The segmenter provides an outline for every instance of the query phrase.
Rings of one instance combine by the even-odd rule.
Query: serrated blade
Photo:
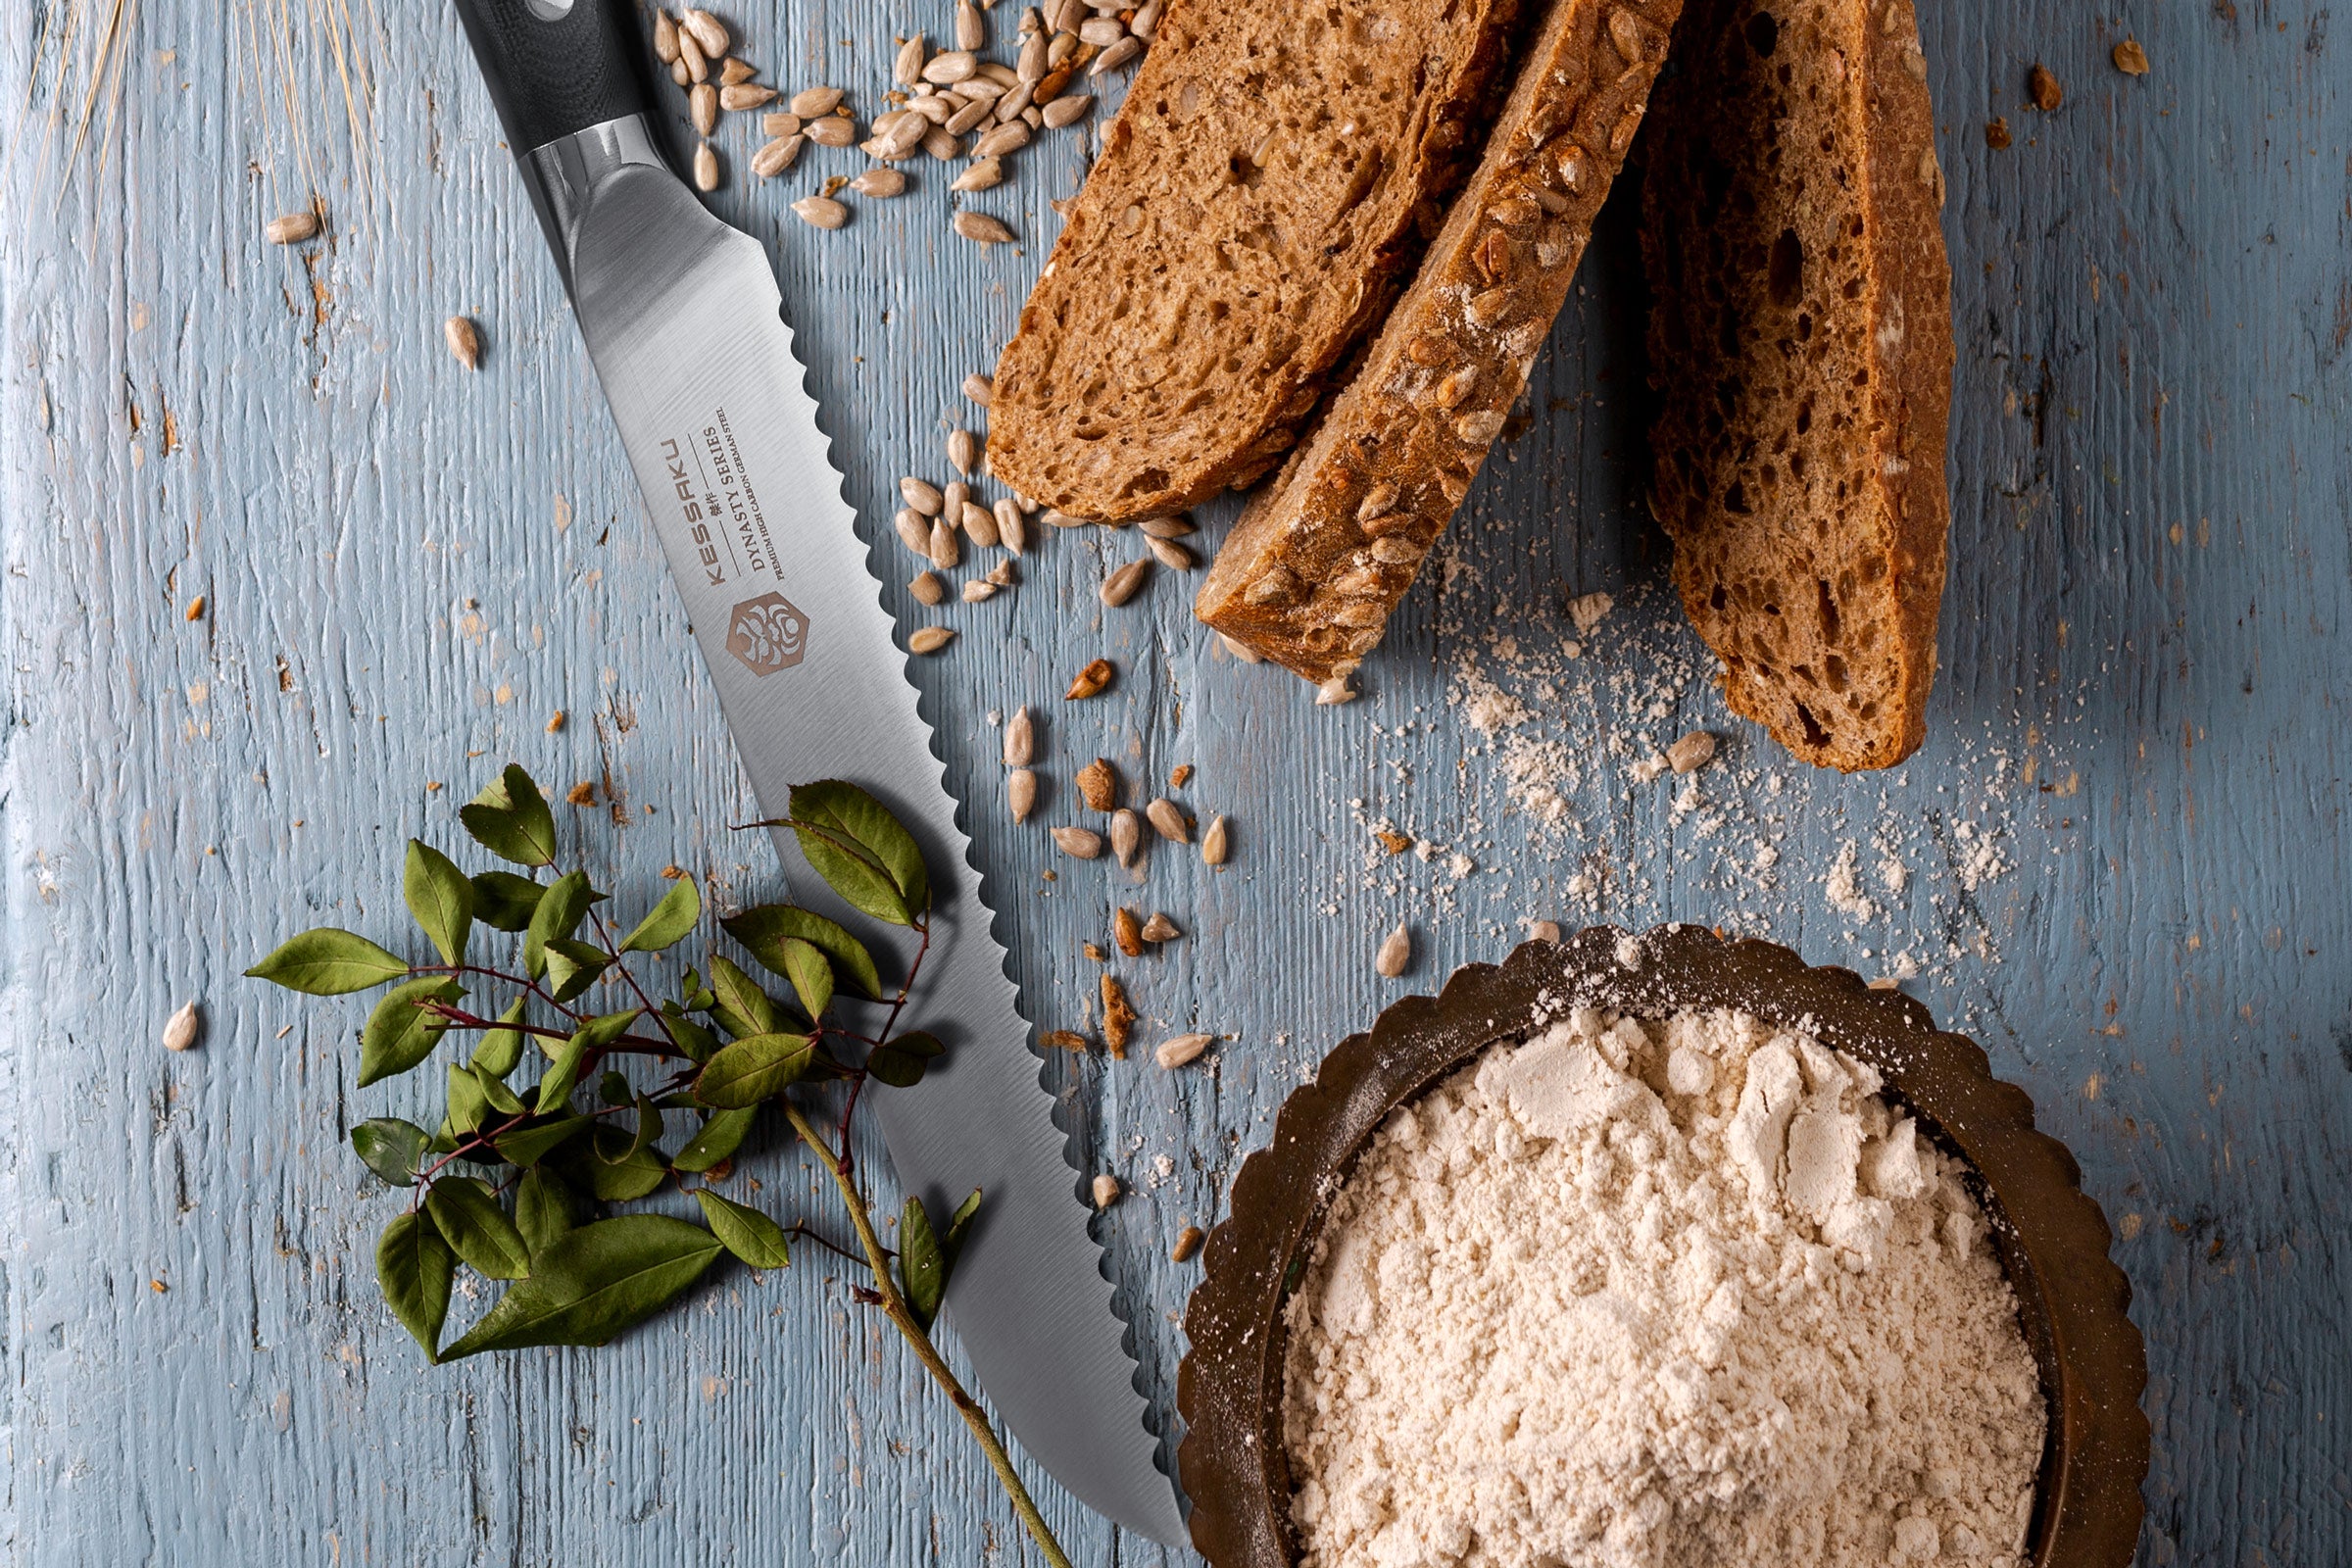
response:
[[[914,1023],[947,1040],[946,1061],[917,1088],[872,1096],[901,1185],[942,1212],[976,1186],[986,1193],[980,1220],[956,1269],[947,1309],[987,1396],[1030,1455],[1087,1503],[1118,1523],[1167,1544],[1184,1537],[1173,1488],[1159,1470],[1098,1245],[1087,1233],[1075,1173],[991,923],[932,742],[805,384],[772,271],[759,244],[715,220],[667,171],[630,164],[599,179],[572,230],[571,284],[583,331],[750,779],[769,816],[784,815],[790,784],[842,776],[875,791],[922,839],[940,878]],[[778,836],[788,865],[798,863],[788,834]]]

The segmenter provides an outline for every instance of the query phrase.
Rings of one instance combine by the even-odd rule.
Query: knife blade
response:
[[[951,1202],[977,1185],[987,1197],[956,1273],[946,1309],[990,1400],[1030,1456],[1100,1513],[1165,1544],[1184,1536],[1175,1491],[1159,1470],[1100,1247],[1088,1234],[1078,1182],[1029,1033],[924,719],[782,316],[780,290],[760,245],[712,217],[670,168],[650,123],[635,24],[613,0],[457,0],[459,12],[574,304],[575,314],[750,781],[770,817],[785,815],[790,784],[838,775],[874,791],[925,842],[936,882],[920,1021],[949,1044],[944,1062],[916,1089],[874,1096],[893,1165],[905,1190]],[[789,834],[777,834],[787,868],[800,863]]]

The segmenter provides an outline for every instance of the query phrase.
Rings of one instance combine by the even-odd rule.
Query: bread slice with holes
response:
[[[1909,0],[1691,0],[1671,77],[1661,83],[1645,153],[1643,254],[1654,300],[1649,335],[1651,377],[1662,401],[1653,426],[1654,509],[1675,546],[1674,577],[1689,614],[1723,664],[1727,701],[1805,760],[1849,771],[1897,764],[1923,742],[1948,531],[1944,454],[1953,362],[1949,268],[1938,219],[1943,193],[1916,16]]]
[[[1312,0],[1303,6],[1187,0],[1169,8],[995,372],[988,450],[993,474],[1026,496],[1078,517],[1125,519],[1182,508],[1259,477],[1279,460],[1353,344],[1379,319],[1441,220],[1441,199],[1457,186],[1475,157],[1519,0]]]
[[[1316,682],[1350,671],[1372,648],[1500,431],[1568,291],[1594,218],[1640,124],[1682,0],[1554,0],[1476,172],[1448,215],[1418,274],[1382,328],[1356,373],[1281,474],[1249,505],[1222,546],[1195,606],[1198,616],[1249,650]]]

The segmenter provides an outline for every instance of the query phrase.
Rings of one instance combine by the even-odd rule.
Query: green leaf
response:
[[[469,881],[473,891],[473,909],[475,918],[496,929],[507,932],[524,932],[545,891],[543,885],[529,878],[504,871],[494,870],[475,874]]]
[[[941,1240],[941,1249],[948,1270],[951,1274],[957,1259],[965,1237],[981,1206],[982,1190],[976,1187],[953,1213],[946,1233]]]
[[[464,964],[473,914],[473,889],[466,877],[444,854],[419,840],[410,840],[404,872],[404,898],[410,912],[448,965]]]
[[[788,977],[780,944],[789,937],[814,945],[833,961],[839,987],[869,1002],[881,998],[881,984],[872,955],[849,930],[829,918],[790,906],[766,906],[751,908],[721,922],[723,928],[771,972]],[[714,985],[716,968],[724,959],[713,959]]]
[[[928,1216],[918,1197],[908,1196],[904,1203],[899,1236],[899,1262],[902,1290],[909,1308],[926,1329],[936,1317],[944,1293],[947,1269],[946,1261]]]
[[[349,1136],[355,1152],[369,1168],[386,1181],[400,1187],[413,1187],[421,1158],[432,1139],[424,1129],[401,1118],[371,1118],[352,1127]]]
[[[457,1256],[435,1224],[421,1213],[412,1210],[397,1216],[383,1232],[375,1251],[379,1289],[397,1318],[426,1350],[430,1359],[439,1361],[438,1342],[446,1317]]]
[[[812,1022],[821,1018],[833,998],[834,980],[830,961],[820,950],[803,939],[785,938],[779,945],[779,955],[803,1009]]]
[[[903,925],[927,910],[931,900],[928,876],[918,845],[905,827],[878,800],[857,785],[841,780],[827,780],[793,788],[789,805],[803,852],[834,890],[855,906],[876,918]],[[863,887],[862,867],[842,866],[849,882],[838,880],[812,843],[848,860],[843,839],[856,846],[858,858],[884,872],[892,896],[886,905],[862,903],[853,887]]]
[[[567,1113],[545,1120],[537,1120],[502,1132],[492,1141],[497,1152],[517,1167],[533,1168],[550,1153],[592,1126],[591,1118],[574,1113]]]
[[[663,1030],[697,1065],[706,1061],[718,1050],[719,1042],[710,1030],[685,1013],[674,1001],[664,1001],[662,1009]]]
[[[526,929],[524,956],[526,971],[534,979],[546,972],[545,947],[551,939],[569,938],[592,906],[604,897],[593,890],[584,871],[572,871],[555,881],[541,896]]]
[[[531,1278],[512,1288],[473,1329],[450,1347],[444,1359],[454,1359],[481,1351],[544,1345],[601,1346],[654,1314],[695,1282],[721,1253],[723,1244],[703,1228],[662,1215],[631,1214],[579,1227],[552,1243],[538,1258]]]
[[[503,1026],[486,1032],[471,1054],[470,1065],[484,1074],[502,1080],[519,1064],[524,1037],[522,1031],[516,1027],[524,1018],[526,999],[517,997],[500,1016],[499,1023]]]
[[[410,973],[411,965],[367,939],[340,928],[317,928],[294,937],[243,973],[303,994],[318,996],[341,995],[370,988]]]
[[[530,1256],[521,1235],[505,1212],[489,1186],[478,1178],[460,1176],[435,1181],[426,1194],[425,1210],[460,1257],[483,1276],[495,1279],[519,1279],[530,1272]]]
[[[691,932],[701,915],[701,898],[693,877],[680,877],[665,896],[622,941],[619,952],[660,952],[671,947]]]
[[[616,1128],[599,1125],[591,1140],[596,1158],[581,1160],[576,1169],[585,1174],[593,1195],[603,1201],[629,1201],[648,1196],[662,1185],[670,1167],[656,1149],[635,1145],[633,1139]]]
[[[469,1068],[452,1062],[447,1068],[447,1101],[449,1125],[462,1137],[477,1132],[488,1112],[488,1103],[479,1079]]]
[[[795,834],[809,864],[832,890],[858,910],[892,925],[908,926],[913,918],[888,870],[870,856],[827,831],[795,823]]]
[[[614,1145],[619,1152],[608,1152],[607,1142],[600,1136],[597,1142],[597,1156],[608,1164],[620,1165],[632,1159],[659,1140],[664,1125],[662,1112],[647,1096],[640,1093],[635,1096],[638,1120],[634,1138],[624,1147]],[[606,1129],[600,1127],[600,1134]]]
[[[872,1051],[866,1063],[869,1074],[884,1084],[900,1088],[912,1087],[921,1081],[931,1061],[944,1054],[945,1047],[935,1036],[919,1031],[901,1035]]]
[[[731,1201],[705,1188],[697,1188],[694,1194],[713,1233],[726,1249],[746,1264],[759,1269],[783,1268],[790,1264],[787,1234],[773,1219],[757,1209]]]
[[[454,1002],[466,993],[458,981],[452,977],[422,976],[396,987],[376,1004],[363,1028],[359,1085],[364,1087],[410,1070],[427,1058],[447,1027],[446,1021],[418,1004],[427,1001]]]
[[[696,1098],[705,1104],[725,1108],[747,1108],[772,1097],[805,1075],[815,1043],[812,1036],[772,1032],[746,1037],[720,1050],[704,1068],[695,1087]]]
[[[740,1146],[757,1117],[757,1106],[713,1111],[700,1129],[673,1157],[672,1164],[678,1170],[691,1173],[707,1171],[733,1154]]]
[[[735,1038],[778,1032],[782,1022],[775,1003],[751,977],[724,956],[712,957],[714,1002],[708,1011],[722,1029]]]
[[[611,956],[585,942],[564,938],[553,938],[544,945],[543,957],[551,995],[557,1003],[567,1003],[585,993],[613,959]]]
[[[525,1107],[520,1099],[497,1076],[476,1067],[467,1067],[466,1071],[476,1079],[480,1091],[492,1109],[510,1116],[522,1114]]]
[[[574,1201],[568,1186],[552,1170],[535,1167],[525,1172],[517,1190],[515,1223],[535,1260],[573,1227],[575,1223]]]
[[[536,867],[552,864],[556,847],[552,811],[528,773],[517,764],[509,764],[498,779],[460,811],[461,820],[470,835],[486,849],[514,863]]]
[[[627,1032],[630,1025],[640,1014],[640,1008],[595,1016],[580,1025],[555,1052],[552,1067],[540,1083],[536,1108],[543,1115],[564,1105],[571,1094],[588,1052],[609,1045]]]

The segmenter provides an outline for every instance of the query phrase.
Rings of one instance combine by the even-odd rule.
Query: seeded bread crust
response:
[[[1946,548],[1945,438],[1953,362],[1948,264],[1937,215],[1944,195],[1915,12],[1908,0],[1694,0],[1675,77],[1661,85],[1645,178],[1644,257],[1656,301],[1650,325],[1651,379],[1663,396],[1653,434],[1655,510],[1676,545],[1675,579],[1690,616],[1723,662],[1727,702],[1807,761],[1848,770],[1892,766],[1924,740]]]
[[[1468,488],[1506,417],[1563,302],[1597,211],[1638,128],[1682,0],[1555,0],[1477,171],[1351,382],[1333,402],[1312,436],[1235,523],[1195,604],[1199,617],[1251,651],[1318,683],[1352,669],[1381,639],[1389,616]]]
[[[1181,0],[1170,7],[996,371],[990,434],[991,471],[1025,496],[1076,516],[1120,520],[1180,509],[1258,478],[1280,459],[1353,343],[1378,320],[1440,222],[1440,200],[1458,185],[1476,152],[1520,0],[1317,0],[1305,6]]]

